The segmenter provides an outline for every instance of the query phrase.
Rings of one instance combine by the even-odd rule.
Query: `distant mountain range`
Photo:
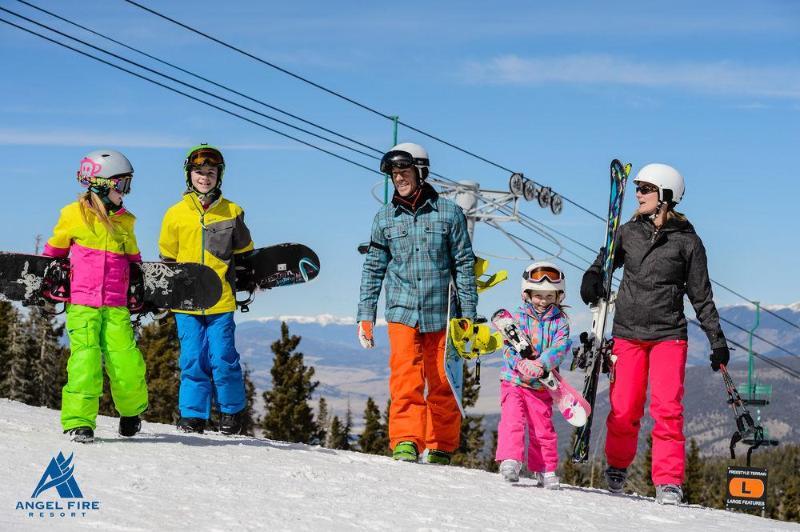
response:
[[[306,364],[313,365],[320,384],[316,394],[325,396],[334,412],[341,415],[350,403],[356,423],[360,422],[367,397],[372,397],[383,408],[388,398],[388,344],[387,329],[379,323],[376,329],[376,349],[363,350],[357,342],[354,319],[324,315],[313,317],[291,316],[259,319],[240,323],[237,328],[237,345],[259,391],[271,387],[272,343],[279,337],[281,320],[286,320],[291,334],[303,337],[297,349],[304,354]],[[726,403],[726,396],[721,377],[708,368],[709,345],[704,333],[697,326],[689,325],[690,352],[686,380],[685,412],[687,437],[695,437],[704,453],[726,453],[730,437],[735,428],[733,415]],[[756,376],[758,384],[770,384],[773,388],[772,404],[762,410],[762,422],[772,436],[785,441],[800,442],[800,409],[795,406],[800,395],[800,381],[756,359]],[[786,322],[762,311],[756,334],[795,355],[800,355],[800,302],[792,305],[766,307]],[[492,430],[496,427],[499,410],[499,386],[500,356],[493,355],[483,359],[481,370],[481,396],[473,412],[487,415],[486,426]],[[756,322],[753,306],[730,306],[719,308],[721,317],[747,330]],[[759,353],[800,371],[800,356],[794,356],[755,338],[752,348]],[[597,400],[593,439],[604,436],[604,421],[608,410],[607,379],[603,376]],[[737,349],[732,352],[731,371],[738,385],[747,381],[747,350]],[[747,347],[749,334],[723,321],[726,338]],[[559,419],[557,423],[562,448],[569,443],[570,426]],[[564,369],[561,373],[577,388],[581,389],[583,376]],[[642,426],[648,430],[652,423],[646,414]],[[755,418],[757,409],[751,407]]]

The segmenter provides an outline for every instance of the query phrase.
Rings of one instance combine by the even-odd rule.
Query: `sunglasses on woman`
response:
[[[643,184],[639,184],[636,188],[636,192],[644,195],[659,191],[657,186],[650,184],[645,183]]]

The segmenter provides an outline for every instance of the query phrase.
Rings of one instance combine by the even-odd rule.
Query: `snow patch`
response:
[[[431,466],[394,462],[390,458],[248,437],[225,437],[215,433],[197,435],[178,433],[174,426],[144,422],[141,434],[127,440],[116,433],[118,419],[101,416],[97,419],[96,444],[83,445],[70,442],[61,432],[58,412],[0,398],[0,502],[0,530],[42,529],[153,530],[172,529],[199,530],[527,530],[532,528],[554,532],[581,530],[620,530],[627,523],[633,530],[661,532],[696,530],[707,532],[797,530],[797,524],[693,506],[658,506],[651,497],[613,496],[604,490],[566,486],[558,492],[536,488],[525,478],[516,487],[503,482],[497,474],[455,467]],[[16,501],[27,501],[52,459],[60,453],[73,457],[71,473],[86,500],[99,500],[99,509],[77,517],[44,516],[15,509]],[[67,504],[54,487],[44,491],[35,501]]]

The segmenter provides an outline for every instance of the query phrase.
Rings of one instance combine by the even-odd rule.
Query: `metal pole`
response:
[[[760,303],[757,301],[753,301],[756,308],[755,322],[749,333],[749,338],[748,351],[749,355],[748,366],[748,389],[751,401],[755,399],[754,368],[753,341],[753,334],[758,327],[760,322]]]

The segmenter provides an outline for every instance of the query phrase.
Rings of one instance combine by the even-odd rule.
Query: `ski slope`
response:
[[[800,530],[798,525],[698,507],[660,507],[652,499],[611,495],[602,490],[565,487],[561,492],[548,492],[523,481],[517,486],[503,483],[496,474],[459,468],[399,463],[388,458],[253,438],[181,434],[169,425],[144,423],[142,434],[130,440],[116,435],[117,419],[99,417],[96,444],[83,445],[70,442],[60,433],[59,412],[0,399],[0,530],[77,529],[114,530],[427,530],[542,530],[551,531],[634,530],[673,531]],[[75,499],[62,499],[54,487],[30,499],[51,460],[61,451],[66,458],[73,454],[74,478],[88,504],[95,502],[100,509],[86,511],[86,515],[64,516],[16,509],[17,502],[41,501],[64,506]]]

